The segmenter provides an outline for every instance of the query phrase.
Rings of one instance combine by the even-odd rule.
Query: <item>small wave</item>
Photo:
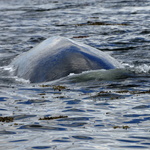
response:
[[[17,84],[21,84],[19,83],[23,84],[21,83],[26,84],[30,83],[30,81],[28,80],[23,79],[16,76],[1,76],[0,79],[0,84],[2,85],[3,84],[7,84],[8,85],[13,84],[13,85],[17,83]]]
[[[128,77],[129,77],[130,73],[125,69],[113,69],[109,70],[99,69],[101,70],[96,70],[86,71],[79,74],[72,74],[67,77],[69,81],[74,82],[83,82],[93,80],[99,81],[104,80],[111,80],[124,79]]]
[[[115,80],[124,79],[129,77],[133,75],[132,72],[129,71],[123,68],[124,69],[113,69],[107,70],[103,69],[95,70],[85,71],[81,73],[77,74],[72,73],[65,77],[63,77],[59,79],[47,82],[43,82],[42,84],[54,85],[59,84],[67,84],[68,87],[68,84],[75,83],[88,82],[86,83],[93,81],[91,82],[104,81],[111,81]]]

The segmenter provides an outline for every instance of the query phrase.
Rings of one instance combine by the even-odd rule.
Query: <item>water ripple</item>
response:
[[[75,1],[69,0],[45,0],[47,1],[27,0],[23,1],[17,0],[5,1],[7,0],[0,0],[0,34],[0,108],[0,116],[3,118],[12,118],[12,122],[0,122],[0,149],[6,149],[10,150],[15,149],[45,149],[78,150],[82,149],[91,150],[112,150],[150,149],[150,144],[149,127],[150,117],[149,110],[150,106],[149,102],[150,78],[150,55],[149,51],[150,47],[150,36],[149,23],[150,17],[149,13],[150,1],[148,0],[143,1],[137,0],[128,1],[122,0],[94,0],[94,2],[90,0]],[[10,69],[7,65],[11,62],[14,57],[27,51],[34,47],[46,38],[59,35],[67,37],[79,42],[87,44],[105,52],[111,55],[119,61],[125,68],[131,72],[130,75],[117,78],[113,78],[114,72],[106,73],[101,77],[97,74],[89,80],[88,76],[92,74],[87,74],[77,75],[76,82],[72,82],[69,79],[53,82],[39,84],[31,84],[15,77],[10,76]],[[59,86],[66,87],[65,89],[60,89]],[[68,116],[63,119],[59,116]],[[40,120],[39,118],[45,118]]]

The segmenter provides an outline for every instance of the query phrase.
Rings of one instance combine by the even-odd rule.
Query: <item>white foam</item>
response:
[[[18,82],[21,83],[19,82],[24,83],[30,83],[30,81],[22,78],[20,78],[16,76],[13,78],[17,81],[15,82]]]
[[[135,71],[138,73],[149,73],[150,71],[150,65],[145,64],[141,64],[143,65],[137,66],[135,67]]]
[[[127,69],[131,71],[133,71],[138,74],[139,73],[150,73],[150,65],[146,64],[137,64],[139,65],[135,64],[136,65],[132,64],[123,63],[122,65]]]
[[[10,66],[4,66],[0,67],[0,69],[2,69],[6,71],[10,71],[10,72],[14,71],[14,68],[13,67],[9,65]]]

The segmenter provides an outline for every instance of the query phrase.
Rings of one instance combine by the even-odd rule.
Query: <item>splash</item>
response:
[[[123,63],[122,65],[128,70],[138,75],[139,74],[149,74],[150,72],[150,65],[146,64],[131,64]]]
[[[138,73],[147,73],[145,74],[150,73],[150,65],[144,64],[140,65],[135,67],[135,72]]]
[[[9,66],[4,66],[0,67],[1,72],[2,71],[6,71],[13,72],[14,71],[13,67]]]
[[[3,83],[12,83],[10,84],[15,83],[30,83],[30,81],[28,80],[22,79],[24,78],[20,78],[16,76],[14,76],[12,75],[14,70],[14,68],[9,65],[10,66],[4,66],[0,67],[0,75],[1,73],[0,82]]]

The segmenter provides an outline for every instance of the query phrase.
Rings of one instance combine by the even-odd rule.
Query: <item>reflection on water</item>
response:
[[[31,150],[38,149],[48,149],[75,150],[80,149],[93,150],[115,150],[150,149],[150,131],[149,127],[150,121],[149,105],[150,97],[150,69],[149,37],[150,33],[149,26],[150,15],[149,17],[150,0],[138,1],[134,0],[130,1],[108,0],[104,1],[100,0],[96,0],[92,1],[88,0],[79,1],[63,0],[59,1],[55,0],[51,0],[39,1],[35,0],[31,1],[27,0],[23,1],[15,0],[8,1],[0,0],[0,14],[1,18],[0,31],[1,35],[0,40],[0,113],[1,120],[0,125],[0,149],[12,149],[10,150],[23,149]],[[110,54],[123,64],[131,72],[125,73],[121,70],[107,71],[86,72],[79,75],[71,75],[63,79],[51,82],[38,84],[31,84],[27,81],[19,79],[10,75],[8,65],[15,56],[30,49],[45,39],[57,35],[65,36],[79,42],[85,43]]]

